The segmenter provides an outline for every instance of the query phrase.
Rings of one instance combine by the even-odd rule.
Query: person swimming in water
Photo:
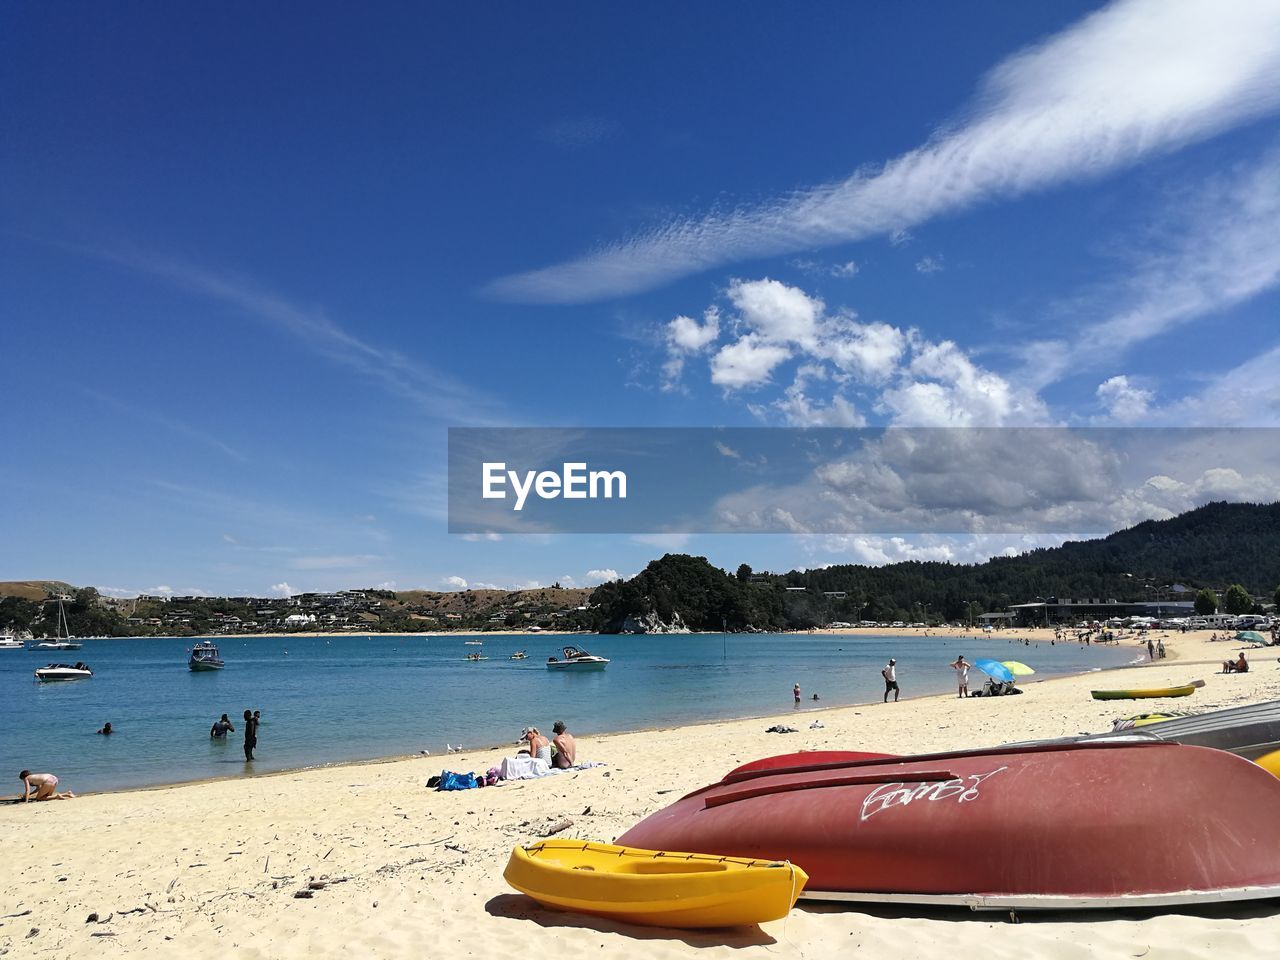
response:
[[[102,728],[97,731],[97,734],[102,735],[110,735],[113,733],[112,724],[109,722],[105,722]]]

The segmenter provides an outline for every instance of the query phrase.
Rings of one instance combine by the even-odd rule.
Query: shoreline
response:
[[[274,769],[258,773],[239,773],[108,789],[79,791],[76,797],[96,797],[174,789],[205,784],[262,780],[268,778],[290,776],[313,771],[339,771],[343,769],[427,759],[440,759],[474,753],[485,753],[515,748],[515,742],[474,745],[452,753],[400,753]],[[810,701],[804,701],[805,707],[785,714],[769,713],[712,718],[676,725],[631,728],[603,732],[586,730],[577,735],[599,742],[613,738],[701,729],[722,724],[774,720],[781,723],[788,717],[833,713],[883,705],[870,701],[809,707]],[[1089,675],[1160,665],[1160,661],[1146,662],[1140,659],[1126,663],[1058,674],[1040,679],[1026,679],[1019,684],[1024,690]],[[897,703],[917,703],[937,699],[953,699],[948,692],[935,692],[903,697]],[[962,633],[954,636],[928,635],[929,640],[973,639],[990,641],[992,637]],[[1181,660],[1174,649],[1170,648],[1164,661]],[[1033,645],[1049,642],[1047,638],[1028,637]],[[905,636],[927,639],[922,633],[912,633]],[[1189,666],[1210,661],[1183,661]],[[7,797],[0,797],[0,804],[14,801]],[[1134,655],[1141,657],[1135,642]],[[886,636],[882,632],[866,636]]]

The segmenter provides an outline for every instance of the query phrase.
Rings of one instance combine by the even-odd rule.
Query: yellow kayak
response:
[[[695,854],[653,851],[578,840],[550,840],[514,849],[503,876],[510,885],[544,905],[638,924],[682,928],[702,928],[747,925],[780,919],[790,911],[809,876],[792,863]]]
[[[1097,690],[1091,691],[1092,697],[1097,700],[1140,699],[1149,698],[1181,697],[1188,696],[1194,693],[1198,685],[1188,684],[1182,686],[1159,688],[1123,690]]]

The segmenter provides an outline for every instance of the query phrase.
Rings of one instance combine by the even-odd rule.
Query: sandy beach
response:
[[[411,758],[0,807],[0,839],[8,866],[0,883],[0,955],[62,957],[134,955],[287,959],[347,951],[376,958],[447,952],[449,956],[680,957],[828,956],[856,949],[873,957],[949,956],[959,950],[997,957],[1270,957],[1280,939],[1280,905],[1269,903],[1156,913],[1029,914],[1013,925],[1001,915],[908,908],[849,909],[801,903],[786,920],[735,931],[687,932],[648,930],[541,908],[507,887],[500,876],[512,845],[532,841],[552,822],[573,821],[559,836],[611,840],[641,818],[747,759],[802,749],[845,748],[912,753],[1107,730],[1115,717],[1164,705],[1201,711],[1280,697],[1280,664],[1273,649],[1256,649],[1248,675],[1220,675],[1220,662],[1240,647],[1190,634],[1166,636],[1170,659],[1117,670],[1025,684],[1023,697],[963,700],[950,696],[911,697],[912,676],[900,676],[904,700],[833,709],[782,710],[774,717],[581,739],[580,758],[606,764],[594,769],[474,791],[438,794],[423,785],[443,768],[483,771],[515,748]],[[1208,681],[1191,699],[1111,703],[1092,701],[1088,691],[1101,686],[1162,686],[1198,678]],[[763,732],[778,721],[801,728],[790,736]],[[324,885],[305,899],[294,896],[311,883]],[[528,717],[546,729],[554,717]]]

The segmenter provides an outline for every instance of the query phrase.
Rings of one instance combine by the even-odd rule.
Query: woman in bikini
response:
[[[75,794],[69,791],[62,793],[57,793],[58,778],[54,775],[46,773],[33,773],[27,770],[22,770],[19,776],[24,783],[24,801],[37,800],[58,800],[74,798]]]

